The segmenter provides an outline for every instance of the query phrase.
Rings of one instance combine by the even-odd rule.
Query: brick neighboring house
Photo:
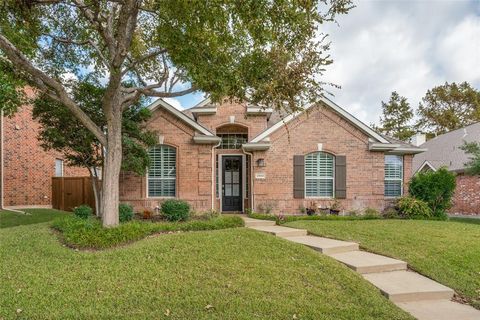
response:
[[[475,214],[480,215],[480,175],[474,176],[465,175],[465,163],[469,162],[468,156],[460,147],[465,141],[470,142],[480,142],[480,122],[473,124],[438,136],[426,142],[424,137],[421,138],[420,143],[416,143],[422,148],[428,148],[426,152],[416,155],[413,160],[413,166],[414,172],[429,170],[436,170],[442,167],[447,167],[448,170],[456,173],[456,188],[453,199],[453,207],[448,211],[452,214],[465,214],[470,215]]]
[[[45,152],[41,147],[37,138],[40,125],[32,119],[32,105],[23,105],[12,117],[1,115],[0,132],[0,202],[1,208],[51,207],[52,187],[51,177],[56,176],[88,176],[88,170],[64,165],[61,154],[53,152]],[[32,95],[33,93],[30,89],[26,89],[27,94]]]
[[[325,98],[300,113],[284,116],[270,109],[228,102],[218,105],[207,99],[192,108],[182,112],[160,99],[149,106],[153,115],[147,124],[148,128],[158,132],[158,145],[150,150],[152,164],[146,176],[141,177],[124,171],[121,176],[120,191],[121,201],[133,204],[136,210],[155,210],[165,199],[176,198],[188,201],[196,211],[203,211],[213,209],[223,212],[243,212],[250,208],[257,211],[270,211],[276,213],[294,214],[309,206],[330,207],[335,202],[339,202],[343,210],[361,210],[369,207],[382,210],[396,197],[402,195],[412,174],[412,156],[425,150],[409,144],[385,137],[377,133],[333,102]]]

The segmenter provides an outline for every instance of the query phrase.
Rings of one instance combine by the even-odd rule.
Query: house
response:
[[[88,176],[88,170],[79,168],[67,166],[64,162],[61,154],[54,152],[47,152],[43,150],[37,138],[40,124],[32,119],[32,105],[25,105],[20,107],[16,113],[9,117],[1,113],[0,124],[0,208],[12,208],[45,207],[49,209],[52,205],[52,176]],[[28,95],[33,95],[33,91],[27,87],[26,91]]]
[[[176,198],[188,201],[196,211],[215,210],[223,212],[244,212],[248,209],[266,212],[292,214],[298,213],[307,207],[331,207],[335,201],[344,211],[361,210],[369,207],[381,210],[407,190],[406,186],[411,176],[413,155],[425,151],[420,148],[382,136],[328,99],[324,98],[316,104],[312,104],[303,111],[286,116],[270,109],[227,101],[215,105],[208,98],[192,108],[182,112],[160,99],[149,106],[152,116],[147,125],[149,129],[158,132],[158,145],[150,150],[152,162],[147,174],[142,177],[126,172],[121,173],[120,194],[121,201],[132,204],[138,210],[155,210],[164,199]]]
[[[414,173],[431,170],[435,171],[441,167],[446,167],[448,170],[456,173],[456,188],[453,199],[453,206],[450,210],[450,213],[457,214],[480,214],[480,176],[470,176],[465,174],[465,164],[469,161],[469,157],[464,151],[460,149],[464,142],[480,142],[480,122],[438,136],[430,140],[425,142],[425,138],[421,137],[418,144],[421,148],[427,148],[428,151],[414,156],[413,163]]]

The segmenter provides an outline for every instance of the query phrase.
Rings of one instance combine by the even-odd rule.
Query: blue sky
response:
[[[362,0],[356,2],[356,7],[347,15],[338,18],[339,25],[332,24],[325,27],[325,32],[329,33],[332,44],[331,53],[334,63],[328,67],[323,79],[341,86],[340,90],[330,89],[334,95],[333,100],[366,123],[377,122],[381,112],[381,100],[386,101],[394,89],[407,98],[415,109],[428,89],[446,82],[458,82],[467,81],[480,90],[480,0],[430,0],[416,1]],[[179,108],[188,108],[202,100],[203,94],[198,93],[168,100]]]

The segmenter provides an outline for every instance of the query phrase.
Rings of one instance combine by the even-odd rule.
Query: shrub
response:
[[[432,215],[432,211],[426,202],[412,197],[407,196],[399,199],[397,203],[398,211],[399,209],[400,214],[406,218],[430,218]]]
[[[379,211],[373,208],[366,208],[364,212],[364,217],[366,218],[379,217],[380,215]]]
[[[446,210],[451,207],[451,200],[456,186],[455,179],[455,175],[447,170],[446,168],[440,168],[439,170],[420,173],[414,176],[411,181],[409,187],[409,192],[411,196],[427,203],[432,211],[433,216],[438,217],[442,217],[446,216]]]
[[[161,205],[161,211],[162,213],[168,221],[184,221],[188,219],[190,211],[190,205],[186,201],[174,199],[170,199],[165,201]]]
[[[119,220],[121,223],[129,221],[133,219],[134,213],[133,208],[131,205],[122,203],[122,204],[119,205]]]
[[[93,212],[92,208],[87,205],[81,205],[79,206],[74,208],[73,212],[75,216],[82,219],[86,219],[92,216]]]
[[[399,218],[399,214],[397,210],[393,207],[389,207],[391,208],[387,208],[382,214],[383,218],[388,219],[392,219]]]
[[[242,218],[237,216],[224,217],[220,217],[209,220],[201,220],[185,222],[164,222],[156,223],[141,221],[130,221],[113,228],[104,228],[100,220],[93,216],[87,219],[82,219],[72,216],[67,216],[53,220],[52,227],[60,232],[64,242],[70,247],[81,248],[102,249],[116,246],[141,239],[151,234],[163,232],[188,231],[215,230],[245,226]]]
[[[219,217],[220,216],[220,212],[211,209],[203,212],[196,212],[193,214],[193,218],[195,219],[202,220],[208,220]]]

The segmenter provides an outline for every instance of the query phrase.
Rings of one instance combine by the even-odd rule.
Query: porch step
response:
[[[307,231],[302,229],[297,229],[279,226],[255,226],[257,227],[252,227],[252,229],[272,234],[277,235],[275,236],[286,238],[286,237],[305,236],[307,235]]]
[[[341,241],[332,239],[314,236],[310,236],[301,236],[291,237],[285,238],[291,241],[305,245],[322,253],[327,254],[331,254],[347,252],[359,250],[359,246],[357,243]]]
[[[365,279],[366,279],[379,289],[387,297],[394,302],[417,302],[423,300],[451,299],[455,291],[417,273],[408,271],[394,271],[392,272],[373,273],[363,275]]]
[[[469,320],[476,320],[480,319],[480,311],[470,306],[453,302],[449,300],[429,300],[425,301],[403,302],[396,303],[397,306],[411,314],[418,319],[427,320],[450,320],[454,319]]]
[[[245,217],[243,219],[245,222],[245,226],[247,227],[266,226],[275,226],[277,222],[268,220],[262,220]]]
[[[362,274],[383,272],[401,270],[406,270],[407,266],[407,263],[403,261],[367,252],[361,251],[352,251],[343,253],[331,254],[330,256],[339,261],[345,264],[352,269]]]

